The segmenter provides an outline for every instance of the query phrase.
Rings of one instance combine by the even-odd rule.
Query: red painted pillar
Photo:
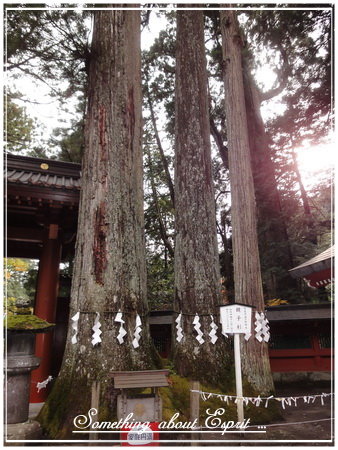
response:
[[[40,260],[37,284],[35,307],[35,315],[51,323],[55,323],[59,275],[59,267],[61,259],[61,244],[58,238],[58,224],[49,224],[48,236],[44,243]],[[39,368],[32,372],[32,380],[30,400],[31,403],[37,403],[44,402],[48,396],[50,384],[38,393],[36,383],[46,380],[51,373],[52,344],[53,338],[53,332],[46,333],[38,333],[36,337],[36,354],[41,360]]]

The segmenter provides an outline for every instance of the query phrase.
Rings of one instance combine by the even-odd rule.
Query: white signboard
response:
[[[139,425],[141,426],[136,426],[131,428],[131,429],[127,434],[127,442],[129,446],[134,446],[147,445],[151,444],[154,439],[154,433],[152,429],[147,426],[143,425]]]
[[[220,319],[222,327],[222,334],[235,333],[242,333],[246,334],[251,332],[251,321],[252,307],[244,305],[238,304],[231,304],[231,305],[220,306]]]

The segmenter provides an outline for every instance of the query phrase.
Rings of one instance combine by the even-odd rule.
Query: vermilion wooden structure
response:
[[[53,324],[56,320],[56,311],[58,307],[60,321],[52,333],[38,334],[36,353],[41,359],[41,366],[33,372],[32,381],[31,402],[43,402],[48,394],[48,388],[37,392],[36,383],[43,381],[51,374],[52,365],[60,366],[67,329],[68,317],[68,301],[57,299],[60,262],[74,255],[80,187],[81,166],[77,164],[22,156],[7,155],[5,164],[6,228],[6,256],[39,259],[39,268],[35,304],[35,314]],[[267,314],[271,327],[270,359],[272,370],[276,372],[301,371],[329,371],[332,365],[332,349],[331,338],[333,312],[331,304],[321,304],[315,305],[284,305],[268,308]],[[334,249],[330,248],[324,253],[289,271],[292,276],[306,278],[313,286],[322,287],[333,278],[333,257]],[[152,312],[150,319],[150,330],[156,346],[163,357],[169,357],[171,347],[173,315],[172,311]]]
[[[269,352],[271,368],[273,372],[327,372],[333,370],[333,348],[332,344],[333,334],[333,305],[329,303],[313,304],[283,305],[267,308],[267,316],[269,320],[272,332],[269,347]]]
[[[5,163],[5,178],[6,184],[5,193],[7,202],[6,209],[6,256],[39,259],[39,268],[35,302],[35,314],[39,317],[53,323],[55,323],[60,262],[68,255],[74,254],[74,249],[80,188],[80,165],[76,164],[21,156],[7,155]],[[32,379],[31,402],[44,402],[49,390],[44,389],[37,393],[36,383],[46,380],[51,372],[51,366],[53,333],[42,333],[37,336],[36,353],[41,359],[40,367],[32,373]]]
[[[268,307],[266,311],[271,330],[271,338],[269,344],[269,353],[272,372],[328,372],[333,370],[333,347],[332,343],[333,329],[333,305],[328,302],[315,304],[293,304]],[[172,311],[152,311],[150,317],[150,331],[156,347],[163,358],[168,358],[171,351],[172,330],[176,324],[172,321],[177,317]]]
[[[308,285],[315,288],[319,288],[324,287],[334,281],[334,257],[335,247],[334,245],[329,248],[323,252],[292,269],[289,271],[291,276],[295,278],[304,278]]]

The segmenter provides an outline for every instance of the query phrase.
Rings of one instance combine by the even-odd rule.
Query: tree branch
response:
[[[154,180],[153,173],[151,157],[149,149],[147,151],[148,156],[151,187],[156,211],[158,219],[159,226],[161,237],[165,246],[169,253],[172,258],[174,257],[174,250],[168,237],[165,226],[163,222],[158,200],[158,197]]]
[[[229,169],[228,154],[228,148],[223,144],[223,140],[221,134],[218,130],[214,121],[211,115],[210,116],[210,130],[215,142],[217,146],[224,166],[227,170]]]
[[[150,109],[151,119],[154,131],[156,141],[159,151],[161,159],[162,164],[164,169],[168,185],[173,208],[175,207],[175,203],[174,186],[169,170],[168,162],[165,156],[164,152],[159,135],[157,127],[156,119],[149,89],[149,80],[146,76],[147,80],[146,89],[149,108]]]
[[[280,45],[277,47],[281,54],[283,60],[283,64],[282,68],[277,72],[280,76],[281,80],[278,86],[264,93],[260,92],[260,100],[261,102],[269,100],[274,97],[278,95],[286,88],[289,76],[290,68],[290,66],[288,60],[287,53],[284,48]]]

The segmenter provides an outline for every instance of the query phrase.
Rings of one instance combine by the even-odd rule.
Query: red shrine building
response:
[[[77,220],[80,191],[80,165],[69,163],[21,156],[7,155],[6,171],[5,175],[6,185],[5,193],[7,202],[6,209],[6,257],[13,257],[39,259],[39,266],[36,290],[34,312],[37,316],[52,323],[57,323],[53,333],[38,333],[36,340],[36,355],[41,358],[40,367],[32,372],[32,387],[38,382],[46,380],[50,374],[55,375],[59,368],[65,343],[68,315],[67,308],[58,300],[60,263],[70,256],[74,254],[77,225]],[[31,403],[43,402],[46,397],[46,388],[38,392],[36,388],[31,389]]]
[[[79,164],[12,155],[8,155],[5,166],[6,226],[6,257],[39,259],[39,265],[36,289],[34,313],[41,318],[56,324],[53,332],[37,334],[36,353],[41,359],[40,367],[32,372],[32,380],[31,403],[39,403],[45,401],[49,389],[36,390],[36,383],[46,380],[50,375],[57,376],[62,360],[68,326],[69,312],[69,298],[59,297],[59,264],[74,257],[81,181],[81,168]],[[271,328],[270,358],[272,371],[276,373],[301,372],[330,372],[332,368],[332,351],[331,338],[333,313],[331,302],[301,305],[284,305],[266,308]],[[305,278],[312,287],[326,286],[333,278],[333,262],[334,252],[333,247],[290,271],[291,276]],[[151,312],[150,321],[150,330],[155,344],[162,357],[168,357],[170,352],[172,331],[174,317],[171,311]]]
[[[334,255],[335,247],[334,245],[329,248],[323,252],[300,265],[294,268],[289,271],[291,276],[295,278],[304,278],[304,279],[310,287],[318,288],[326,286],[334,281]]]

